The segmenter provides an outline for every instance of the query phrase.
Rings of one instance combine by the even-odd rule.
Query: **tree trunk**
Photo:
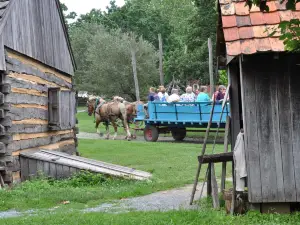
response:
[[[213,96],[214,90],[214,84],[213,67],[213,58],[212,43],[210,38],[208,38],[208,43],[209,59],[209,68],[210,84],[210,95]]]
[[[136,53],[135,48],[132,43],[131,48],[132,62],[132,66],[134,78],[135,89],[136,95],[136,100],[139,101],[140,101],[139,85],[137,75],[136,57]]]
[[[160,84],[163,85],[164,85],[164,81],[163,66],[163,47],[162,38],[161,34],[158,34],[159,44],[159,64],[160,80]]]

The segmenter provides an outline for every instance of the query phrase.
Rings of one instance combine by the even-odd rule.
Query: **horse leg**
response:
[[[115,120],[111,122],[113,127],[114,127],[114,131],[115,131],[113,138],[114,141],[117,137],[117,131],[118,127]]]
[[[106,135],[105,139],[109,140],[110,135],[109,126],[109,122],[105,122],[106,130]]]
[[[131,139],[131,135],[129,127],[126,119],[121,120],[123,121],[124,130],[125,130],[127,134],[126,138],[129,142]]]
[[[100,135],[101,137],[101,133],[99,128],[100,120],[96,120],[96,124],[95,129],[96,127],[96,133]]]

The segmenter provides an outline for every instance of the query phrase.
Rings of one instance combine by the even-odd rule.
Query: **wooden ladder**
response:
[[[210,120],[208,124],[204,141],[201,154],[198,157],[198,166],[195,179],[191,197],[190,201],[190,205],[192,205],[194,200],[196,190],[201,170],[202,164],[208,164],[205,176],[204,182],[203,182],[200,194],[201,199],[203,191],[206,181],[207,183],[207,195],[212,196],[213,200],[213,205],[215,209],[220,207],[219,201],[217,180],[216,179],[215,172],[214,163],[218,163],[222,162],[221,190],[222,192],[225,188],[226,174],[226,163],[231,161],[233,166],[233,152],[228,152],[228,140],[230,125],[230,118],[231,117],[227,116],[226,120],[224,140],[224,153],[218,154],[214,154],[215,147],[216,143],[216,140],[218,136],[222,117],[223,116],[224,106],[222,108],[220,119],[214,140],[212,154],[210,155],[205,155],[207,141],[210,130],[213,114],[215,102],[213,102],[212,110],[210,116]],[[233,184],[235,187],[235,179],[233,175]],[[234,208],[234,200],[232,206],[232,211]],[[233,169],[234,172],[234,166]],[[234,192],[233,195],[234,197]]]

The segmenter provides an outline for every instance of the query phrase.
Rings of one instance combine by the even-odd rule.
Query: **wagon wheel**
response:
[[[182,141],[186,136],[186,128],[175,128],[171,130],[172,135],[174,139],[174,140],[178,141]]]
[[[146,125],[146,127],[144,129],[144,139],[148,142],[156,142],[158,139],[159,135],[158,128],[152,125]]]

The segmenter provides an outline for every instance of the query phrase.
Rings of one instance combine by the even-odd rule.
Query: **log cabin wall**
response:
[[[48,92],[49,88],[59,88],[67,93],[69,91],[73,91],[72,77],[47,66],[39,62],[8,49],[6,52],[6,64],[7,72],[2,75],[2,84],[7,87],[4,99],[5,104],[2,107],[5,111],[4,119],[0,120],[0,123],[6,127],[6,136],[0,138],[5,145],[4,150],[0,150],[4,154],[0,154],[0,166],[4,164],[6,172],[2,172],[5,178],[5,182],[9,183],[20,179],[20,173],[19,154],[23,152],[42,149],[51,150],[58,150],[72,154],[76,152],[77,142],[75,131],[75,93],[74,100],[70,103],[66,102],[64,103],[71,107],[66,110],[71,111],[71,119],[73,122],[58,130],[52,130],[48,123],[49,114],[48,105]],[[1,115],[1,105],[0,107],[0,113]]]
[[[73,75],[75,64],[63,17],[58,0],[9,0],[9,4],[2,10],[5,10],[4,17],[0,22],[0,50],[5,46],[39,61],[45,64],[71,75]],[[5,71],[5,65],[1,55],[3,51],[0,51],[0,69]]]
[[[249,202],[254,203],[287,202],[300,202],[300,75],[300,59],[299,55],[294,55],[282,54],[278,55],[270,54],[258,55],[244,56],[242,67],[245,119],[244,123],[245,127],[245,147],[248,177],[248,182]]]

